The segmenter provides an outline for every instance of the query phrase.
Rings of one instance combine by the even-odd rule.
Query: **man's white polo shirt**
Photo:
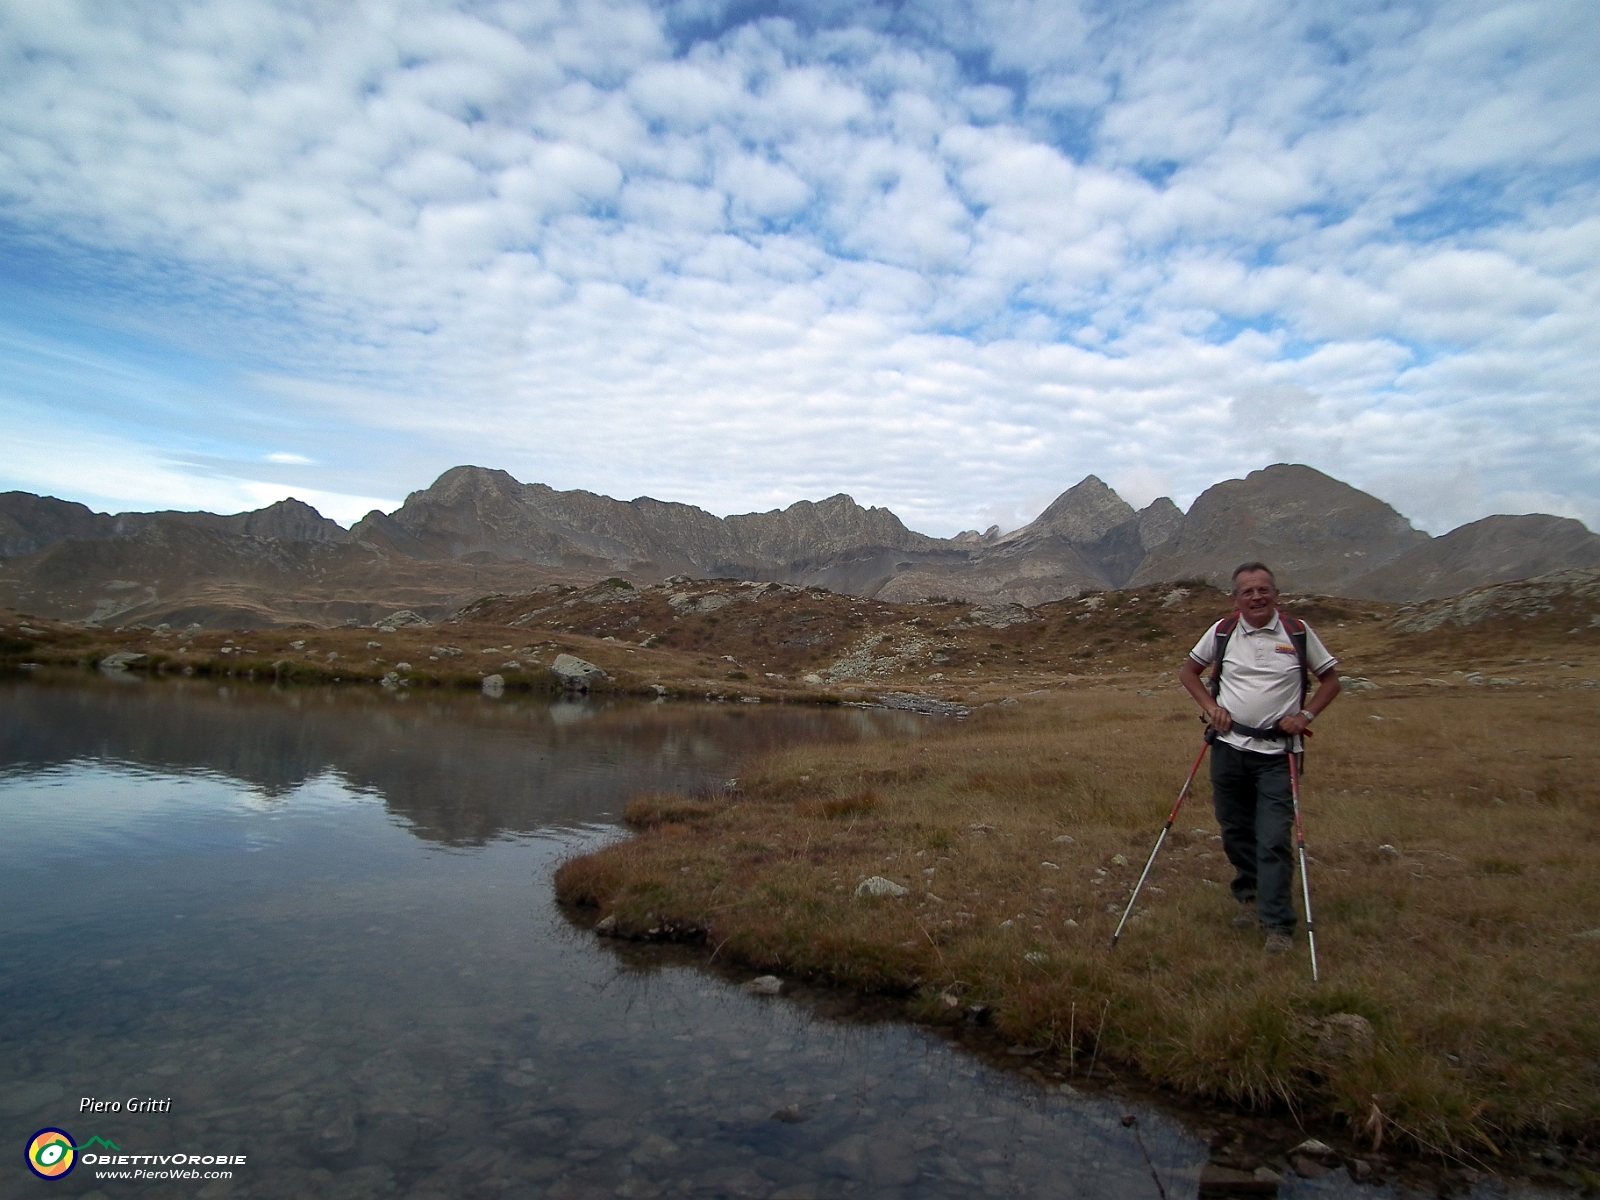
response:
[[[1271,620],[1258,630],[1241,617],[1227,643],[1218,703],[1239,723],[1262,729],[1272,729],[1280,719],[1301,709],[1301,684],[1298,657],[1279,613],[1275,611]],[[1338,663],[1307,624],[1306,629],[1307,661],[1314,679]],[[1268,754],[1285,753],[1286,741],[1253,738],[1230,731],[1219,739],[1237,748]],[[1210,627],[1190,652],[1190,658],[1202,668],[1214,663],[1218,622]]]

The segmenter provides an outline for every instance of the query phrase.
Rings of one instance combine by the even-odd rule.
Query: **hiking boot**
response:
[[[1291,935],[1280,931],[1272,931],[1267,934],[1264,947],[1265,952],[1269,954],[1279,954],[1292,950],[1293,944]]]
[[[1239,914],[1234,917],[1231,923],[1233,929],[1243,931],[1251,930],[1258,927],[1258,918],[1256,902],[1253,900],[1241,902]]]

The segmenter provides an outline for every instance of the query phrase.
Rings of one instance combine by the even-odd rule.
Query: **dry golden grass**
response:
[[[912,741],[794,749],[760,762],[734,796],[640,802],[647,833],[564,866],[557,884],[564,898],[615,913],[623,929],[700,927],[720,957],[865,988],[907,990],[930,1018],[946,1010],[942,991],[991,1006],[1002,1033],[1016,1040],[1114,1057],[1187,1094],[1339,1114],[1368,1137],[1468,1150],[1487,1158],[1507,1133],[1592,1134],[1600,1121],[1600,940],[1572,936],[1600,925],[1600,754],[1595,741],[1600,695],[1575,689],[1558,697],[1440,688],[1345,697],[1318,723],[1303,798],[1323,982],[1312,985],[1302,931],[1293,956],[1265,957],[1259,933],[1237,933],[1204,768],[1117,949],[1108,949],[1111,931],[1199,746],[1199,723],[1175,688],[1149,695],[1104,686],[983,712],[965,725],[941,725]],[[1367,1017],[1377,1034],[1375,1055],[1339,1055],[1314,1035],[1318,1018],[1343,1011]],[[858,881],[879,874],[912,889],[901,901],[856,898]]]

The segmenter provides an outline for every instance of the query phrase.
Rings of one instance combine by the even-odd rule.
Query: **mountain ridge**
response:
[[[388,515],[375,509],[347,530],[292,497],[249,513],[94,513],[83,505],[23,492],[0,493],[0,603],[83,622],[182,617],[212,621],[355,620],[387,603],[440,616],[490,590],[536,589],[560,581],[586,583],[613,574],[648,583],[678,574],[795,583],[899,602],[945,597],[979,602],[1033,605],[1093,591],[1190,579],[1225,585],[1234,564],[1258,558],[1273,565],[1285,590],[1414,602],[1557,569],[1600,565],[1600,538],[1576,521],[1539,514],[1489,517],[1433,539],[1383,501],[1303,464],[1276,464],[1205,489],[1186,514],[1165,496],[1137,511],[1094,474],[1065,490],[1037,518],[1017,530],[937,538],[910,530],[891,509],[862,506],[846,493],[759,512],[718,517],[696,506],[642,496],[631,500],[519,481],[503,470],[465,465],[451,468]]]

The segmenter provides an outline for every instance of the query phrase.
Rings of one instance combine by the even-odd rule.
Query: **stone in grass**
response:
[[[753,979],[742,985],[741,990],[748,994],[758,996],[775,996],[780,994],[782,989],[782,982],[778,977],[771,975],[765,975]]]
[[[900,898],[909,895],[909,889],[881,876],[874,876],[862,881],[855,890],[856,897],[885,897]]]
[[[1330,1061],[1371,1060],[1376,1048],[1376,1034],[1371,1024],[1365,1017],[1352,1013],[1334,1013],[1323,1019],[1310,1022],[1309,1029],[1323,1058]]]
[[[599,920],[594,927],[594,932],[599,936],[617,936],[619,921],[615,915],[608,915]]]
[[[573,692],[588,692],[593,684],[609,681],[611,677],[601,668],[587,661],[566,653],[559,653],[551,664],[551,670],[566,691]]]

